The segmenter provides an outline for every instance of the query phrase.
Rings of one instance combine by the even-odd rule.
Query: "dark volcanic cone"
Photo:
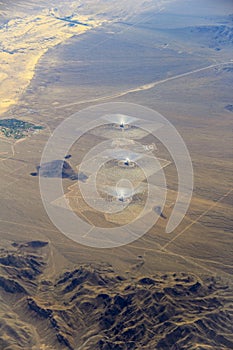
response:
[[[38,175],[43,177],[56,178],[62,177],[63,178],[68,178],[72,180],[79,180],[84,181],[88,178],[85,174],[81,173],[76,173],[74,170],[68,162],[63,160],[53,160],[55,161],[45,163],[41,165],[36,167],[37,171],[30,174],[33,176],[37,176]]]

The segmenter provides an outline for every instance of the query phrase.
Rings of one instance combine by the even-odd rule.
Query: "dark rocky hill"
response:
[[[3,303],[1,303],[0,342],[1,349],[48,349],[99,350],[156,349],[160,350],[211,349],[233,349],[232,303],[233,299],[232,291],[228,285],[220,279],[206,276],[201,279],[191,274],[183,273],[156,274],[152,276],[128,277],[117,275],[109,265],[84,265],[63,273],[55,279],[46,278],[46,274],[48,262],[45,257],[49,256],[50,246],[45,242],[36,241],[18,244],[14,244],[12,250],[2,250],[0,257],[1,270],[0,283],[0,293]],[[10,309],[5,310],[7,304]],[[13,310],[11,315],[9,310]]]
[[[193,26],[181,28],[167,29],[162,31],[167,33],[173,37],[181,40],[185,42],[192,42],[192,43],[200,46],[218,50],[228,47],[232,47],[233,41],[233,27],[229,25],[206,25],[202,26]]]

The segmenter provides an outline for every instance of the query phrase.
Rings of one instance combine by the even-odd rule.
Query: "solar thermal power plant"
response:
[[[232,214],[233,192],[232,186],[233,40],[233,0],[59,0],[0,0],[0,262],[0,350],[233,350],[233,233]]]

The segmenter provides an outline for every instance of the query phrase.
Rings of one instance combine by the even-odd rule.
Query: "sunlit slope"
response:
[[[11,105],[16,103],[22,93],[26,88],[34,75],[35,67],[40,58],[44,55],[47,50],[56,45],[63,42],[74,35],[81,34],[88,30],[101,24],[104,21],[91,19],[87,16],[73,16],[71,21],[67,21],[63,18],[57,17],[52,13],[45,11],[41,11],[37,16],[33,15],[28,15],[21,18],[16,18],[11,20],[0,29],[0,40],[1,44],[0,59],[0,114],[6,111]]]
[[[81,34],[106,22],[118,21],[150,9],[153,7],[160,11],[166,3],[170,2],[170,0],[162,0],[154,2],[150,0],[143,2],[141,0],[133,1],[111,1],[111,4],[107,1],[102,0],[98,1],[77,2],[65,0],[60,4],[54,1],[46,2],[41,0],[39,3],[20,1],[16,4],[10,1],[6,3],[0,2],[0,36],[0,115],[7,111],[9,107],[15,104],[28,85],[34,75],[36,65],[41,57],[51,48],[65,41],[74,35]]]

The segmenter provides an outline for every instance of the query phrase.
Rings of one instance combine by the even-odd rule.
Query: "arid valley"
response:
[[[233,348],[233,228],[232,215],[233,193],[232,183],[233,67],[233,1],[175,1],[82,1],[65,0],[59,3],[54,0],[36,2],[32,1],[0,1],[0,189],[1,193],[0,302],[0,350],[144,350],[229,350]],[[110,103],[137,104],[156,111],[165,117],[177,130],[186,144],[192,161],[194,180],[192,199],[187,212],[180,224],[170,233],[166,228],[177,198],[179,181],[175,162],[166,147],[157,138],[142,137],[145,146],[153,145],[151,154],[158,159],[166,177],[167,191],[166,202],[157,222],[142,236],[127,244],[109,248],[85,245],[71,239],[61,232],[50,219],[41,198],[40,179],[45,172],[52,189],[56,178],[56,169],[41,166],[41,159],[45,145],[56,128],[69,117],[85,109]],[[107,135],[100,135],[96,131],[87,133],[73,144],[63,158],[54,158],[58,167],[62,164],[62,182],[65,198],[74,212],[84,221],[110,230],[121,223],[116,215],[111,217],[91,208],[76,188],[82,181],[88,185],[89,173],[82,178],[77,175],[80,163],[85,156],[97,143],[109,140]],[[65,220],[67,208],[57,205],[58,198],[54,198],[54,205]],[[141,209],[135,205],[131,207],[131,213]],[[85,234],[79,226],[76,232],[81,236]]]

